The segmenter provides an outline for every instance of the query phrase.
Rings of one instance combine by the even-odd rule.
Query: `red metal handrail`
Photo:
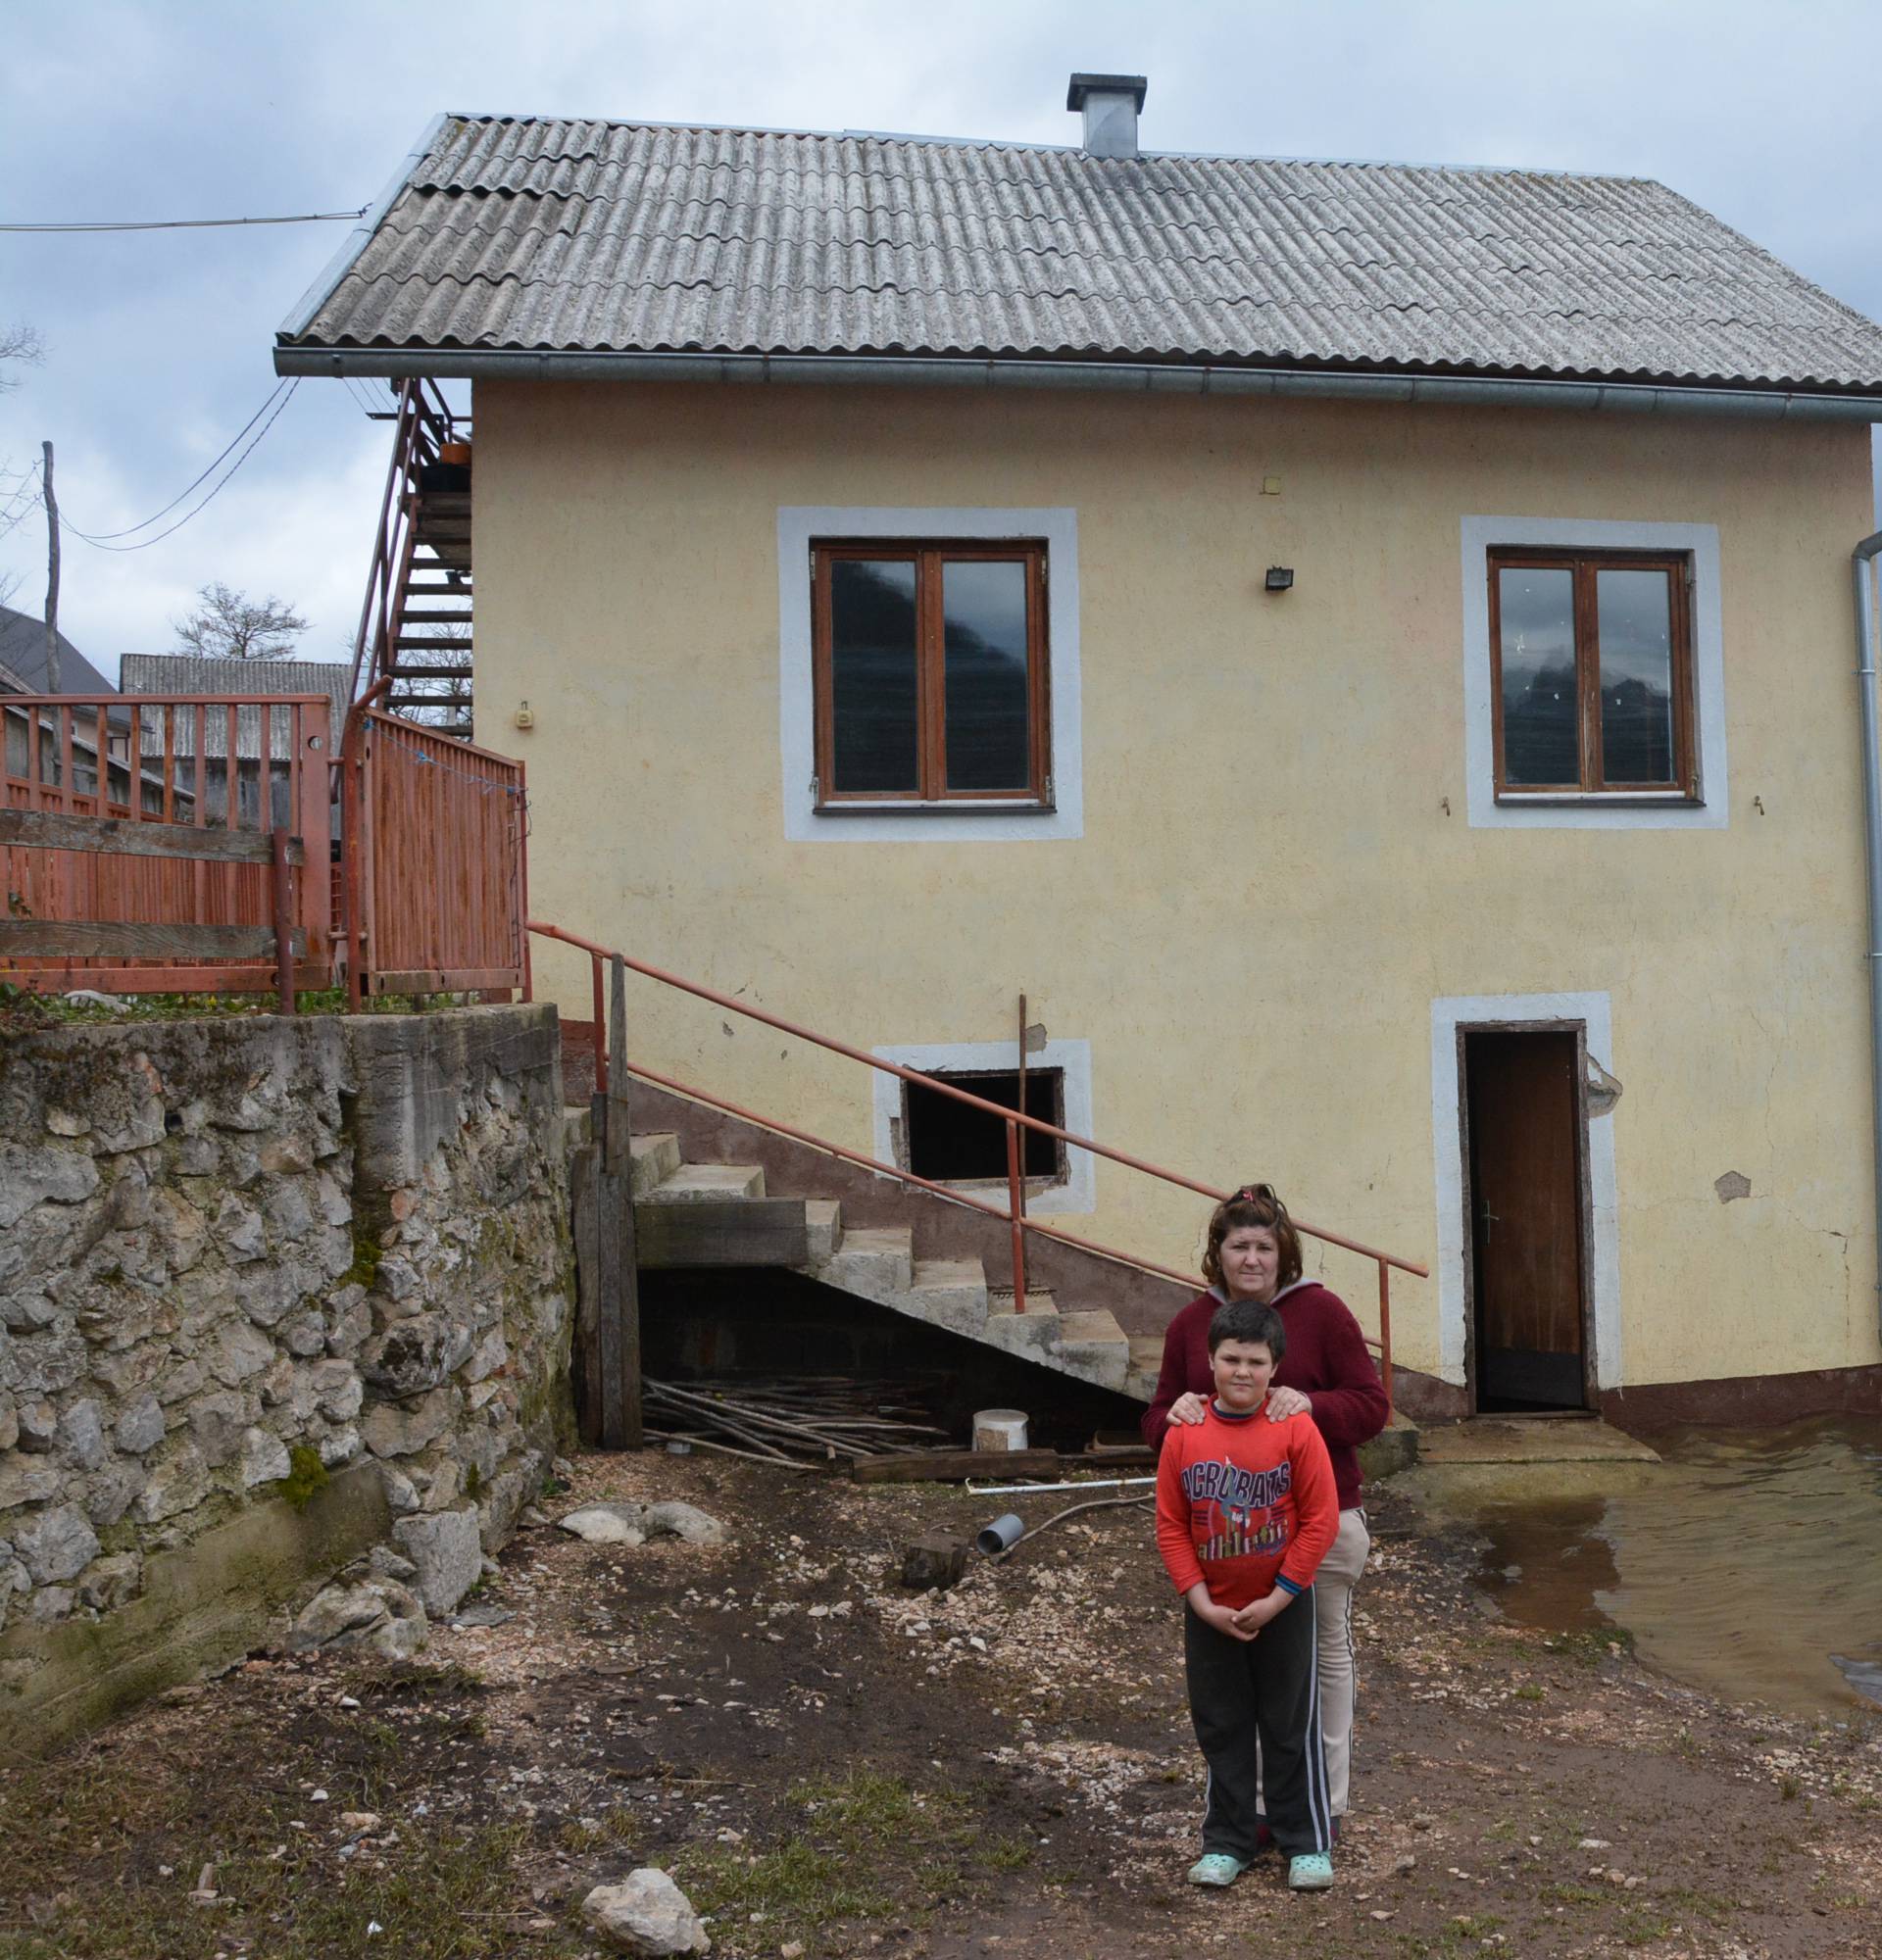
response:
[[[594,1043],[597,1090],[606,1092],[608,1068],[602,1003],[601,961],[605,960],[887,1074],[917,1085],[1000,1119],[1007,1138],[1009,1203],[1005,1209],[639,1066],[628,1069],[634,1076],[1009,1223],[1013,1238],[1015,1312],[1026,1312],[1025,1233],[1036,1233],[1184,1285],[1198,1282],[1191,1276],[1043,1224],[1024,1213],[1019,1131],[1023,1127],[1220,1203],[1230,1194],[1144,1159],[974,1095],[937,1077],[893,1062],[544,921],[529,920],[529,931],[583,951],[590,956],[595,1005]],[[1392,1268],[1428,1278],[1428,1267],[1295,1218],[1295,1228],[1308,1236],[1373,1260],[1378,1271],[1380,1335],[1366,1344],[1378,1351],[1388,1404],[1392,1396],[1390,1272]]]

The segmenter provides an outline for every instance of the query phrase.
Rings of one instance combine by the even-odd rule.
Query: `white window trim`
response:
[[[1718,528],[1709,524],[1467,515],[1461,519],[1466,788],[1467,823],[1472,827],[1615,829],[1650,828],[1725,829],[1728,813]],[[1597,793],[1518,803],[1497,801],[1495,790],[1493,690],[1488,599],[1488,553],[1498,545],[1569,550],[1655,550],[1690,554],[1694,572],[1692,614],[1696,749],[1702,801],[1638,799]]]
[[[1093,1137],[1090,1042],[1084,1040],[1053,1040],[1027,1054],[1027,1067],[1062,1070],[1063,1090],[1063,1128],[1085,1137]],[[872,1048],[876,1057],[930,1074],[973,1070],[1006,1071],[1016,1067],[1016,1043],[900,1045]],[[1029,1188],[1025,1206],[1030,1214],[1090,1213],[1096,1208],[1096,1159],[1089,1152],[1066,1146],[1066,1178],[1040,1191]],[[879,1073],[873,1077],[873,1143],[878,1162],[896,1163],[893,1126],[901,1122],[904,1087],[899,1078]]]
[[[1436,1180],[1439,1310],[1439,1378],[1458,1387],[1465,1384],[1466,1324],[1463,1227],[1463,1169],[1458,1048],[1458,1028],[1508,1023],[1583,1022],[1589,1058],[1608,1068],[1612,1054],[1610,999],[1607,992],[1439,998],[1432,1002],[1432,1105]],[[1592,1243],[1593,1361],[1596,1386],[1605,1391],[1623,1386],[1617,1188],[1612,1108],[1603,1114],[1589,1110],[1588,1151]]]
[[[780,507],[777,519],[780,650],[780,728],[785,837],[792,841],[918,841],[931,843],[1076,840],[1083,835],[1077,537],[1076,511],[1070,508]],[[1047,554],[1047,646],[1053,809],[1019,808],[963,814],[961,803],[871,813],[819,813],[816,808],[815,685],[809,555],[813,540],[874,537],[956,539],[1043,539]]]

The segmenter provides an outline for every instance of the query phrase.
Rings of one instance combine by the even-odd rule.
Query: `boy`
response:
[[[1157,1544],[1172,1582],[1185,1598],[1185,1659],[1192,1719],[1209,1770],[1202,1856],[1187,1875],[1194,1885],[1231,1885],[1257,1853],[1258,1790],[1264,1783],[1267,1826],[1289,1859],[1292,1889],[1320,1890],[1332,1885],[1331,1831],[1315,1670],[1315,1621],[1311,1582],[1339,1526],[1336,1488],[1327,1453],[1310,1413],[1272,1424],[1261,1412],[1287,1341],[1281,1317],[1273,1307],[1244,1298],[1219,1307],[1208,1331],[1214,1394],[1202,1423],[1171,1428],[1159,1462]]]

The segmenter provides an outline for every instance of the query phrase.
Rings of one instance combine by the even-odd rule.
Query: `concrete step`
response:
[[[913,1286],[912,1230],[905,1228],[867,1228],[843,1232],[831,1257],[818,1268],[815,1276],[828,1284],[882,1304],[892,1304],[896,1297],[909,1293]]]
[[[805,1209],[810,1257],[813,1265],[823,1263],[833,1257],[843,1235],[840,1204],[837,1200],[810,1200],[805,1201]]]
[[[901,1309],[952,1332],[978,1339],[988,1319],[989,1298],[983,1266],[978,1258],[963,1259],[920,1260],[914,1263],[909,1303]]]
[[[1062,1313],[1057,1352],[1062,1368],[1082,1378],[1120,1391],[1125,1388],[1130,1366],[1130,1343],[1114,1315],[1107,1308]]]
[[[669,1131],[630,1136],[631,1193],[636,1201],[650,1198],[654,1191],[680,1168],[682,1159],[677,1135]]]
[[[1129,1336],[1130,1360],[1126,1386],[1127,1392],[1147,1401],[1152,1398],[1161,1371],[1164,1341],[1163,1334]]]
[[[1057,1365],[1056,1353],[1060,1331],[1060,1319],[1052,1294],[1043,1290],[1028,1289],[1026,1313],[1014,1312],[1014,1294],[1009,1288],[991,1291],[983,1338],[990,1344],[1010,1353],[1047,1365]]]
[[[766,1196],[765,1173],[761,1166],[682,1163],[637,1199],[648,1205],[762,1198]]]

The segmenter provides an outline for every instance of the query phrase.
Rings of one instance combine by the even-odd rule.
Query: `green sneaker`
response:
[[[1291,1890],[1313,1891],[1331,1888],[1333,1882],[1333,1868],[1330,1856],[1325,1853],[1307,1853],[1294,1855],[1290,1860],[1288,1884]]]
[[[1246,1862],[1226,1853],[1205,1853],[1190,1869],[1187,1875],[1189,1883],[1200,1886],[1224,1887],[1230,1886],[1246,1868]]]

